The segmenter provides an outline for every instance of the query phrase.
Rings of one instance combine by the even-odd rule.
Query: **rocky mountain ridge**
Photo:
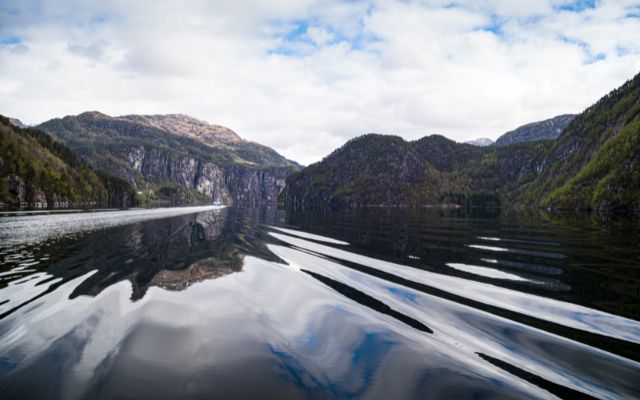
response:
[[[223,126],[211,124],[183,114],[166,114],[164,115],[127,115],[116,117],[116,118],[155,127],[179,135],[191,138],[212,146],[217,146],[234,143],[247,142],[233,131]]]
[[[203,203],[218,201],[227,204],[238,204],[255,205],[265,203],[275,204],[289,174],[298,169],[298,164],[288,160],[266,146],[244,140],[227,128],[209,124],[187,116],[177,114],[160,116],[134,115],[113,117],[97,112],[88,112],[75,116],[70,116],[45,122],[38,126],[85,157],[95,168],[119,177],[133,185],[143,200],[177,203]]]
[[[541,140],[549,140],[556,139],[575,117],[577,115],[571,114],[565,114],[544,120],[526,124],[504,134],[494,141],[496,146],[505,146],[516,143],[529,142]]]

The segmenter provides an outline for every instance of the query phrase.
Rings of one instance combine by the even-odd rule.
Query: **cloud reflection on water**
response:
[[[600,335],[627,340],[632,352],[639,340],[638,322],[598,310],[469,279],[424,270],[366,255],[349,241],[287,227],[269,228],[280,221],[277,213],[256,214],[230,209],[147,221],[85,234],[82,238],[17,250],[32,258],[50,251],[51,259],[0,289],[11,300],[0,307],[14,307],[20,298],[29,302],[0,318],[0,394],[8,398],[93,398],[254,398],[265,394],[279,398],[373,398],[472,397],[551,398],[553,393],[589,394],[595,397],[627,398],[640,396],[636,381],[640,373],[640,363],[600,349],[540,328],[537,321],[514,320],[456,300],[463,297],[479,304],[486,304]],[[544,265],[523,260],[521,265]]]

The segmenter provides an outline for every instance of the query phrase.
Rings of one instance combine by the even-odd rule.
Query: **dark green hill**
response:
[[[396,136],[369,134],[351,140],[318,163],[312,165],[290,176],[287,182],[285,201],[288,207],[295,209],[376,206],[409,206],[442,204],[479,205],[498,205],[498,198],[533,180],[544,163],[543,159],[550,146],[549,142],[521,143],[506,147],[480,147],[469,144],[458,143],[439,135],[427,136],[413,142],[407,142]]]
[[[314,208],[329,205],[333,207],[356,207],[366,205],[408,205],[425,200],[434,194],[425,192],[428,187],[425,183],[429,176],[428,165],[406,141],[396,136],[368,134],[351,140],[328,156],[320,163],[316,163],[293,175],[289,181],[289,192],[293,195],[288,201],[301,205],[307,204]]]
[[[299,168],[298,164],[288,160],[270,148],[256,143],[244,140],[227,128],[207,123],[184,115],[134,115],[113,117],[97,112],[88,112],[75,116],[70,116],[45,122],[38,126],[79,153],[96,168],[124,179],[142,193],[143,198],[154,200],[169,200],[173,202],[204,202],[219,201],[227,204],[236,203],[256,204],[266,202],[275,203],[288,175]]]
[[[430,204],[454,203],[462,205],[502,205],[575,209],[617,209],[637,211],[640,207],[640,74],[571,120],[557,139],[519,142],[503,146],[482,147],[459,143],[438,135],[428,136],[413,142],[407,142],[398,137],[378,135],[366,135],[353,139],[321,161],[289,177],[284,198],[287,207],[294,209],[368,206],[373,205],[400,206],[422,206]]]
[[[135,200],[135,193],[132,187],[122,180],[94,170],[76,153],[39,129],[13,127],[8,118],[0,116],[0,204],[12,207],[61,207],[82,205],[123,206],[131,205]]]

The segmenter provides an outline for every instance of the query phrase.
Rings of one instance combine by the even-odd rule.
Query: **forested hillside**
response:
[[[95,171],[76,153],[47,134],[37,129],[17,127],[11,124],[8,118],[0,116],[0,203],[5,206],[18,207],[22,206],[39,207],[65,207],[75,205],[98,205],[122,207],[135,204],[135,193],[131,185],[122,180],[101,172]]]

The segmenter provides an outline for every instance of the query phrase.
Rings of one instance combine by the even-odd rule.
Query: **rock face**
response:
[[[275,204],[289,174],[299,169],[299,165],[286,159],[268,147],[244,140],[227,128],[211,124],[183,115],[131,115],[114,118],[94,111],[46,122],[39,126],[79,152],[97,168],[118,176],[131,184],[144,195],[157,198],[166,198],[170,196],[172,201],[183,202],[206,202],[217,201],[227,204],[254,205],[262,203]]]
[[[69,199],[56,193],[52,193],[48,194],[38,188],[30,183],[26,183],[22,177],[14,174],[10,174],[6,177],[8,184],[9,192],[10,196],[6,202],[14,207],[25,208],[66,208],[73,204]]]
[[[255,206],[261,204],[276,204],[280,195],[286,184],[286,179],[293,171],[290,169],[278,168],[262,169],[264,170],[246,168],[242,166],[231,166],[226,169],[225,179],[225,183],[233,199],[240,204],[251,206]]]
[[[541,123],[557,135],[559,127],[572,120],[555,140],[522,141],[505,145],[482,147],[455,142],[438,135],[428,136],[413,142],[406,142],[399,137],[369,134],[353,139],[321,161],[293,174],[288,178],[284,196],[285,206],[290,210],[372,206],[423,206],[438,203],[453,203],[463,205],[494,205],[501,204],[569,209],[623,210],[636,212],[640,210],[640,73],[637,76],[609,94],[578,116],[563,116]],[[519,132],[534,132],[528,128]]]
[[[225,175],[224,171],[212,163],[205,163],[199,172],[197,179],[194,177],[195,187],[197,191],[206,195],[214,201],[229,204],[234,200],[225,181]]]
[[[495,146],[504,146],[517,143],[556,139],[575,117],[577,115],[571,114],[565,114],[541,121],[530,123],[517,128],[504,134],[495,141]]]

